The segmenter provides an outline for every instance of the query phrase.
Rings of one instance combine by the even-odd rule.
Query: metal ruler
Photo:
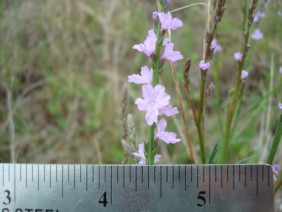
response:
[[[273,211],[273,175],[271,166],[265,165],[164,165],[150,166],[128,165],[94,165],[78,164],[74,165],[68,164],[0,164],[0,212],[82,212],[105,211],[163,211],[208,211],[249,212],[253,211],[268,212]]]

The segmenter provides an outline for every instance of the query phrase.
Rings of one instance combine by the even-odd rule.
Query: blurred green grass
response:
[[[155,9],[155,2],[148,0],[110,0],[98,1],[84,0],[80,1],[70,0],[40,0],[36,1],[26,0],[11,0],[0,3],[0,152],[0,161],[10,162],[9,143],[10,139],[7,102],[7,91],[12,93],[12,109],[15,128],[16,158],[17,162],[64,163],[122,163],[127,161],[120,142],[121,127],[120,120],[122,86],[127,82],[127,75],[138,72],[141,66],[147,63],[146,57],[130,48],[136,43],[143,42],[149,28],[152,27],[151,14]],[[266,8],[260,4],[258,9],[266,11],[266,17],[258,24],[264,35],[264,40],[252,42],[251,56],[246,69],[250,72],[241,106],[237,127],[231,146],[231,162],[236,162],[247,157],[253,158],[249,162],[260,162],[265,150],[261,148],[272,139],[279,113],[276,105],[281,99],[282,75],[278,73],[278,66],[282,64],[281,38],[282,34],[282,18],[276,14],[281,7],[281,2],[271,1]],[[234,52],[240,50],[242,30],[242,7],[244,1],[227,1],[225,14],[219,26],[218,41],[224,50],[215,58],[220,64],[220,86],[222,103],[221,113],[223,114],[229,91],[233,87],[236,67],[233,57]],[[206,16],[205,7],[194,7],[174,14],[183,20],[185,26],[173,34],[172,38],[175,42],[175,48],[180,50],[185,56],[192,58],[192,66],[190,71],[192,96],[197,104],[199,93],[199,76],[197,65],[201,58]],[[208,99],[206,118],[206,133],[207,147],[211,153],[213,146],[221,140],[220,129],[224,126],[219,126],[215,110],[215,95]],[[143,113],[136,109],[134,99],[141,95],[137,86],[129,86],[129,111],[134,115],[139,137],[141,140],[147,137]],[[188,157],[182,144],[161,146],[160,150],[163,156],[162,163],[187,163]],[[173,99],[173,105],[177,104],[171,72],[167,64],[162,79]],[[275,64],[274,82],[276,89],[269,98],[270,68],[270,54],[274,54]],[[188,121],[192,135],[194,147],[198,150],[197,137],[188,105],[186,104]],[[182,131],[180,116],[175,120],[170,122],[168,127],[172,130]],[[185,0],[175,0],[169,8],[173,9],[187,4]],[[177,63],[178,77],[181,83],[184,61]],[[282,148],[276,160],[281,162]],[[208,81],[214,80],[211,72]],[[270,127],[265,123],[269,117]],[[190,0],[189,4],[199,2]],[[268,113],[269,103],[272,109]]]

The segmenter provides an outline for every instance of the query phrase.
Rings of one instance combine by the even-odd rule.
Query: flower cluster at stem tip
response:
[[[179,112],[177,108],[170,105],[170,96],[165,91],[165,87],[158,83],[158,79],[153,78],[159,76],[161,67],[165,61],[175,62],[179,60],[183,59],[183,55],[178,51],[173,50],[174,44],[169,39],[164,37],[168,30],[175,30],[183,26],[183,24],[181,20],[172,17],[170,13],[160,12],[155,12],[151,15],[155,25],[160,27],[154,27],[154,29],[150,29],[144,42],[133,45],[133,49],[143,53],[151,60],[152,69],[145,65],[141,69],[140,74],[133,74],[128,77],[128,82],[137,84],[142,86],[142,98],[136,98],[135,103],[140,111],[146,112],[145,119],[146,122],[149,127],[156,126],[156,131],[154,135],[153,141],[155,145],[160,140],[168,144],[174,144],[181,141],[174,132],[166,132],[167,122],[164,117],[169,117],[178,114]],[[138,144],[138,151],[133,153],[134,156],[140,158],[139,164],[144,165],[146,164],[146,143]],[[157,154],[154,154],[154,163],[159,162],[161,155]],[[163,47],[163,53],[160,55],[160,48]],[[167,5],[171,1],[165,1]]]

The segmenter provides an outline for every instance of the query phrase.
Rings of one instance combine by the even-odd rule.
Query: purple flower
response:
[[[176,18],[172,18],[171,14],[169,13],[159,12],[158,14],[161,25],[161,30],[164,31],[169,29],[172,30],[176,30],[178,28],[183,26],[183,25],[182,21]]]
[[[209,69],[210,67],[210,63],[208,62],[206,62],[203,60],[199,62],[199,68],[203,71],[205,71]]]
[[[264,12],[260,12],[260,11],[256,13],[254,17],[253,22],[257,23],[258,21],[259,23],[260,19],[265,17],[265,13]]]
[[[278,105],[278,109],[281,110],[282,110],[282,103],[279,102]]]
[[[279,73],[282,74],[282,66],[280,66],[279,69]]]
[[[133,46],[133,49],[135,49],[141,52],[142,52],[148,57],[152,56],[155,52],[157,38],[156,34],[155,34],[153,29],[152,29],[148,31],[148,34],[144,43],[137,44]]]
[[[242,60],[242,53],[240,52],[236,52],[234,55],[234,57],[236,61],[241,62]]]
[[[164,53],[163,54],[161,58],[163,60],[168,60],[174,62],[178,61],[179,60],[183,59],[183,55],[178,51],[174,51],[173,48],[174,44],[170,42],[168,42],[165,47]]]
[[[222,50],[221,46],[217,43],[216,39],[213,39],[211,45],[211,47],[215,50],[212,52],[217,53],[222,51]]]
[[[159,12],[155,11],[152,13],[152,17],[153,21],[157,21],[158,19],[158,13]]]
[[[281,168],[280,165],[272,165],[272,166],[273,175],[274,173],[277,177],[279,170],[280,172]]]
[[[175,107],[172,108],[170,105],[167,106],[159,110],[161,115],[163,114],[168,117],[175,115],[179,113],[178,109]]]
[[[170,4],[171,2],[171,0],[165,0],[165,4]]]
[[[144,143],[140,144],[138,144],[138,152],[133,152],[132,154],[135,156],[140,158],[139,164],[142,165],[146,165],[146,159],[144,153]],[[154,163],[154,164],[158,163],[160,159],[161,155],[157,154],[156,156],[155,154]]]
[[[248,72],[244,70],[242,70],[241,76],[241,80],[246,79],[248,76]]]
[[[165,93],[165,87],[161,85],[157,85],[153,88],[152,84],[142,85],[142,94],[144,99],[140,98],[136,99],[135,103],[140,111],[146,111],[146,114],[145,119],[148,125],[151,125],[158,122],[158,116],[162,114],[162,110],[170,105],[169,104],[170,97],[169,95]]]
[[[171,144],[169,143],[174,144],[181,141],[181,139],[179,139],[175,136],[177,136],[176,133],[172,132],[165,132],[166,126],[167,128],[167,123],[165,119],[162,119],[158,122],[157,127],[157,133],[155,137],[155,140],[162,140],[166,143],[169,144]]]
[[[252,35],[251,36],[252,39],[255,40],[259,40],[263,38],[263,35],[261,31],[259,30],[261,29],[255,29]]]
[[[142,67],[141,68],[141,75],[134,74],[129,76],[128,77],[128,82],[134,83],[137,84],[151,84],[152,80],[152,74],[153,72],[151,68],[150,70],[148,66],[144,66]]]

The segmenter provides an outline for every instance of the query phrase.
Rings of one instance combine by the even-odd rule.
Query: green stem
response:
[[[275,134],[271,149],[268,157],[267,162],[268,164],[272,164],[277,150],[280,142],[281,141],[282,129],[282,115],[281,113],[279,120]]]
[[[238,62],[237,71],[235,90],[231,100],[228,105],[227,109],[226,118],[226,127],[224,139],[223,143],[221,144],[220,151],[220,163],[227,163],[228,157],[228,148],[230,141],[231,134],[230,132],[232,123],[233,123],[234,112],[240,99],[242,95],[243,90],[241,76],[242,72],[245,62],[247,54],[249,48],[247,47],[248,45],[250,30],[253,21],[253,17],[255,6],[256,8],[257,1],[252,1],[251,6],[248,11],[249,11],[248,15],[248,19],[243,21],[247,23],[246,31],[243,35],[243,40],[241,49],[242,57],[242,61]]]
[[[146,161],[147,165],[154,165],[154,134],[155,124],[153,124],[153,125],[149,127],[148,140],[149,141],[148,144],[148,154],[147,159]]]
[[[204,128],[204,122],[203,117],[205,105],[204,106],[205,101],[205,97],[206,77],[206,73],[202,73],[201,85],[200,98],[200,102],[199,113],[197,121],[197,128],[199,140],[200,146],[200,152],[202,163],[204,164],[206,163],[205,148]]]

